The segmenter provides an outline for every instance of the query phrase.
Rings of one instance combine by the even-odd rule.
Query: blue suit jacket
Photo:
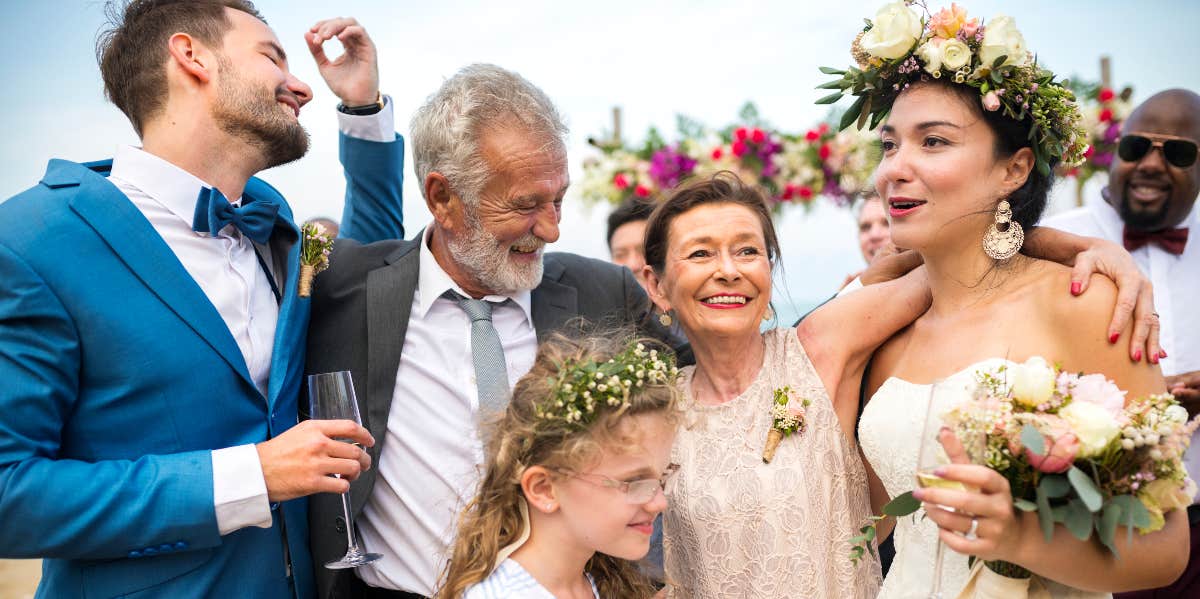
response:
[[[52,159],[40,184],[0,205],[0,557],[46,557],[38,597],[309,597],[313,591],[305,499],[272,505],[274,524],[270,529],[246,528],[220,537],[214,512],[211,449],[264,441],[295,425],[310,300],[297,298],[298,230],[284,201],[269,245],[282,292],[267,398],[255,388],[238,347],[220,315],[141,212],[106,179],[111,162],[82,164]],[[380,143],[344,138],[342,155],[347,168],[350,233],[402,237],[399,196],[404,142]],[[280,197],[276,190],[261,180],[251,179],[243,192],[250,198]]]

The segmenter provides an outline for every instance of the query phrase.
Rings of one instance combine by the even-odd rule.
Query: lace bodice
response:
[[[867,461],[885,486],[891,498],[914,489],[920,440],[931,395],[931,385],[914,384],[894,377],[886,380],[871,398],[861,416],[858,429],[860,442]],[[937,526],[919,513],[912,516],[900,518],[893,533],[896,555],[879,595],[880,599],[925,599],[928,595],[933,573],[933,564],[937,541]],[[956,598],[968,580],[968,558],[948,549],[944,552],[943,573],[943,595]],[[944,379],[947,384],[968,386],[975,382],[974,374],[978,369],[991,367],[1007,362],[1001,359],[990,359],[976,363]],[[1071,589],[1047,580],[1046,587],[1056,599],[1074,599],[1111,597],[1106,594],[1088,593]]]
[[[690,393],[693,368],[685,369],[681,381],[685,395],[685,417],[673,449],[673,461],[682,467],[669,489],[671,496],[665,519],[666,571],[672,597],[765,599],[790,597],[835,598],[870,598],[876,595],[880,579],[878,565],[869,559],[855,566],[849,561],[850,541],[870,513],[865,471],[853,442],[843,434],[826,391],[792,328],[766,332],[764,363],[756,379],[741,396],[717,406],[695,406]],[[808,430],[784,438],[772,462],[764,465],[761,456],[771,422],[770,411],[774,389],[787,385],[812,404],[807,408]]]

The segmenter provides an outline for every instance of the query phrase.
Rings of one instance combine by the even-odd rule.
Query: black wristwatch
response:
[[[356,116],[366,116],[376,114],[383,110],[385,103],[381,92],[377,92],[377,97],[375,102],[366,105],[349,107],[339,103],[336,109],[345,114]]]

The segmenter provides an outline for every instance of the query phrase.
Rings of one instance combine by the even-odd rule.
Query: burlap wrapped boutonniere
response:
[[[772,426],[768,434],[762,457],[763,463],[770,463],[774,456],[779,445],[783,438],[794,433],[802,433],[807,425],[805,415],[807,406],[811,404],[808,399],[796,399],[790,387],[786,387],[774,389],[774,398],[771,406]]]
[[[314,223],[306,223],[301,228],[301,261],[298,295],[305,298],[310,297],[314,277],[329,266],[329,255],[333,246],[333,240],[321,225]]]

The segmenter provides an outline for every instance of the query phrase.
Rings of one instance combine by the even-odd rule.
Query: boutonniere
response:
[[[301,261],[298,296],[306,298],[310,297],[313,280],[317,274],[329,267],[329,255],[333,246],[333,240],[322,226],[316,223],[306,223],[301,228]]]
[[[788,387],[774,389],[774,397],[771,407],[772,425],[767,438],[762,457],[763,463],[770,463],[774,456],[779,445],[783,438],[794,433],[802,433],[807,425],[805,416],[807,407],[811,402],[807,399],[799,399],[794,402],[794,392]]]

